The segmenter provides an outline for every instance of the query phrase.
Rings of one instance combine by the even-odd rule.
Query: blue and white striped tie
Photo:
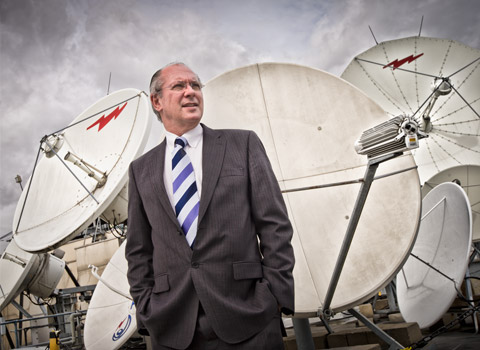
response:
[[[187,144],[187,140],[183,137],[178,137],[175,141],[175,147],[173,152],[172,165],[173,193],[176,215],[186,237],[188,243],[192,248],[196,236],[197,230],[199,206],[199,197],[196,184],[194,170],[191,162],[184,149]]]

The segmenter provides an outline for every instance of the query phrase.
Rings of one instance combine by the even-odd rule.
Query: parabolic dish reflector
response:
[[[354,144],[363,131],[386,120],[386,113],[362,92],[339,78],[318,70],[297,65],[268,63],[243,67],[224,74],[208,82],[204,89],[205,109],[203,123],[216,129],[227,128],[249,129],[256,132],[262,140],[285,199],[294,230],[292,243],[295,251],[296,263],[294,270],[296,315],[301,316],[315,315],[323,303],[346,230],[360,187],[360,182],[349,182],[363,178],[368,158],[355,153]],[[335,311],[347,309],[369,298],[388,283],[399,270],[407,258],[415,239],[418,227],[421,201],[418,176],[412,155],[405,155],[379,165],[377,175],[401,171],[394,175],[375,180],[372,186],[330,307]],[[326,187],[286,193],[285,190],[322,185]],[[350,183],[342,185],[342,180]]]
[[[40,264],[41,259],[39,255],[29,253],[22,250],[15,244],[14,240],[12,240],[1,257],[0,262],[1,287],[0,292],[0,311],[6,306],[21,292],[25,289],[28,282],[34,275]]]
[[[471,242],[471,213],[470,204],[466,195],[461,187],[453,183],[443,183],[436,187],[426,195],[422,202],[422,219],[417,239],[412,251],[412,255],[407,261],[397,277],[397,293],[399,308],[404,319],[408,322],[417,322],[421,328],[429,327],[441,318],[451,305],[457,293],[455,287],[460,289],[468,264]],[[455,281],[455,283],[441,274],[433,269],[433,267]],[[432,267],[428,266],[423,262],[429,263]]]
[[[421,37],[411,37],[397,40],[383,42],[356,56],[343,73],[341,77],[358,87],[383,108],[391,117],[402,114],[414,116],[423,124],[422,128],[429,136],[418,149],[412,152],[419,167],[419,174],[422,183],[440,171],[459,165],[479,164],[480,154],[480,51],[452,40]]]
[[[126,185],[128,178],[128,167],[131,161],[142,153],[146,143],[150,124],[148,99],[144,92],[134,89],[124,89],[111,94],[101,99],[83,112],[68,127],[48,138],[42,145],[47,154],[40,159],[18,202],[13,221],[13,233],[18,246],[27,251],[45,251],[58,247],[77,235],[105,211]],[[104,186],[98,187],[99,182],[80,167],[93,171],[97,177],[107,176]],[[64,160],[68,154],[70,161]],[[90,195],[87,190],[91,192],[95,198]]]
[[[424,197],[434,188],[440,184],[446,182],[454,182],[461,186],[465,192],[470,202],[472,217],[472,240],[475,242],[480,241],[480,165],[462,165],[443,170],[425,182],[422,188],[422,197]]]
[[[84,335],[84,342],[86,349],[90,350],[119,349],[135,332],[137,327],[135,314],[136,309],[132,300],[123,295],[129,295],[129,285],[126,274],[128,268],[125,256],[126,240],[114,254],[102,274],[101,279],[98,283],[93,294],[86,316]],[[122,294],[117,293],[114,289],[120,291]]]
[[[26,289],[33,294],[44,298],[49,297],[59,282],[63,274],[65,263],[64,261],[47,253],[39,254],[32,254],[19,248],[13,239],[2,254],[0,258],[0,311],[5,307],[18,295]]]

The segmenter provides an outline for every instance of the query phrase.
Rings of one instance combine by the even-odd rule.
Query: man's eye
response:
[[[198,83],[191,83],[191,85],[192,89],[197,91],[200,90],[201,90],[201,85]]]
[[[184,89],[184,84],[179,83],[177,84],[176,84],[172,86],[172,90],[179,91]]]

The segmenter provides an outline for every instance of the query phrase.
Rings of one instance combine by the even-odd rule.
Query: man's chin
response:
[[[184,116],[184,120],[185,120],[192,123],[199,123],[202,118],[202,115],[197,113],[189,113]]]
[[[182,108],[184,112],[184,113],[193,114],[201,114],[201,110],[200,110],[199,106],[184,106]]]

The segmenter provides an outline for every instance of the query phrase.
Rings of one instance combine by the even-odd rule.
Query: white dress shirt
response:
[[[186,139],[188,143],[184,148],[184,149],[191,161],[194,171],[199,198],[201,198],[202,178],[202,161],[203,139],[203,129],[200,124],[193,129],[182,135]],[[165,130],[166,142],[164,173],[164,182],[167,193],[168,196],[173,209],[175,210],[175,205],[173,197],[172,161],[172,154],[175,146],[174,142],[178,136]]]

